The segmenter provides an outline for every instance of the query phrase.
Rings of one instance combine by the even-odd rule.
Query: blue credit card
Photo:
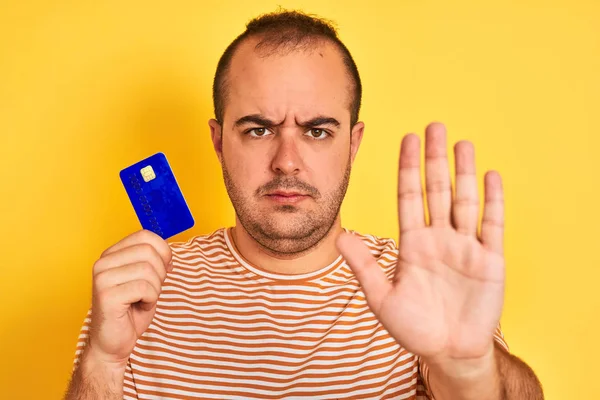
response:
[[[164,153],[159,152],[122,170],[120,176],[122,182],[143,228],[155,232],[165,240],[194,226],[194,220]]]

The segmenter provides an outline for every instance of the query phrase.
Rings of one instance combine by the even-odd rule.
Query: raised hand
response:
[[[465,141],[459,142],[454,146],[456,167],[455,192],[453,196],[447,156],[445,127],[439,123],[432,123],[426,128],[425,151],[425,177],[429,223],[426,222],[420,172],[420,143],[418,135],[410,134],[404,137],[401,145],[398,182],[398,212],[400,233],[398,262],[394,278],[390,281],[360,239],[350,234],[342,234],[336,243],[361,284],[369,306],[384,327],[404,348],[432,363],[442,363],[483,357],[493,352],[493,335],[500,318],[503,304],[505,271],[503,252],[503,230],[504,210],[501,177],[497,172],[488,172],[484,177],[485,201],[480,233],[478,233],[479,206],[473,144]]]

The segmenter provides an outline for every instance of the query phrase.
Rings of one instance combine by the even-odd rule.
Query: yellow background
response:
[[[211,84],[218,57],[251,17],[283,7],[303,9],[337,21],[341,37],[356,59],[365,86],[361,119],[366,122],[365,137],[356,162],[343,211],[343,225],[363,232],[397,238],[396,171],[399,143],[404,133],[418,132],[422,137],[425,124],[436,119],[448,124],[450,144],[463,138],[475,142],[479,180],[487,169],[499,169],[504,179],[507,219],[506,229],[507,289],[502,325],[512,351],[526,360],[541,378],[548,399],[600,399],[598,328],[600,265],[599,157],[600,141],[600,1],[324,1],[121,1],[38,1],[4,0],[0,4],[0,218],[2,251],[0,255],[0,399],[56,399],[62,396],[69,376],[76,339],[91,296],[91,266],[104,249],[140,227],[118,177],[119,169],[161,150],[169,159],[197,222],[195,227],[171,240],[183,240],[233,223],[233,211],[222,183],[220,168],[210,144],[207,120],[212,117]]]

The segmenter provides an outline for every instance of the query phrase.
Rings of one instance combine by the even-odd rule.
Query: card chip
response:
[[[140,170],[142,176],[145,182],[148,182],[156,178],[156,176],[152,167],[153,166],[148,165]]]

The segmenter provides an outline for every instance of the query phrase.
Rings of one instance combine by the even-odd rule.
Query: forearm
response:
[[[101,365],[96,363],[84,352],[78,367],[74,372],[64,400],[119,400],[123,399],[123,383],[125,368],[121,366],[115,366]]]
[[[544,400],[543,391],[540,382],[531,368],[525,363],[517,357],[506,352],[505,350],[498,347],[496,350],[500,376],[503,387],[503,393],[505,397],[501,400]]]
[[[531,369],[517,357],[510,354],[503,349],[499,345],[495,344],[493,356],[486,362],[472,368],[468,365],[453,369],[449,374],[434,365],[430,366],[429,378],[430,388],[436,400],[478,400],[482,399],[491,400],[543,400],[543,394],[540,383]]]

